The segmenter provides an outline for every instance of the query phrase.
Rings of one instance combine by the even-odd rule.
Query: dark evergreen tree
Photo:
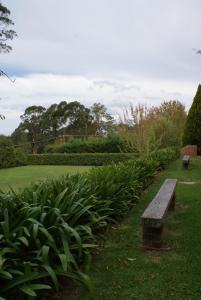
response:
[[[188,114],[184,131],[183,140],[183,145],[197,145],[198,147],[198,151],[201,152],[201,85],[199,85],[191,107]]]

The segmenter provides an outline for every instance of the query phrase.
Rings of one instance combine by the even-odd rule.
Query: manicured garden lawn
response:
[[[106,237],[105,245],[93,259],[90,275],[95,288],[93,300],[123,300],[128,299],[149,300],[160,300],[165,299],[176,300],[196,300],[201,299],[201,209],[201,158],[196,158],[190,162],[190,170],[182,170],[180,160],[171,164],[168,170],[162,172],[144,194],[138,204],[130,213],[124,222],[109,231]],[[164,251],[144,251],[141,246],[141,233],[140,218],[146,206],[152,199],[160,187],[165,178],[177,178],[183,180],[200,180],[200,183],[192,184],[178,184],[176,194],[176,207],[174,212],[168,215],[166,222]],[[88,300],[90,296],[79,290],[70,299]],[[64,300],[68,292],[64,292],[60,299]]]
[[[56,177],[69,173],[69,174],[82,173],[87,171],[92,167],[86,166],[26,166],[22,167],[13,168],[5,169],[1,169],[0,172],[0,189],[7,190],[9,189],[9,186],[13,188],[14,189],[22,188],[26,186],[27,186],[33,182],[44,179],[48,177]]]

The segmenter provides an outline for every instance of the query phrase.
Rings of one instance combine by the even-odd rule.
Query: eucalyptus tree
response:
[[[9,27],[15,24],[14,23],[10,18],[10,10],[0,2],[0,53],[6,53],[11,51],[12,49],[12,48],[7,42],[17,36],[16,32],[12,29]]]
[[[1,1],[0,2],[0,53],[7,53],[11,51],[12,49],[12,48],[8,43],[8,41],[13,39],[13,38],[17,36],[16,32],[12,29],[9,27],[15,24],[14,23],[10,18],[10,11],[7,7],[3,5]],[[4,76],[9,77],[3,72],[0,68],[0,76]],[[1,114],[0,113],[0,119],[2,120],[6,118]]]

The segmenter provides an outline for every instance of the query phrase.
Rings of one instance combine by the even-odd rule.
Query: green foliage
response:
[[[145,105],[139,105],[135,107],[131,105],[124,115],[124,121],[118,126],[119,133],[125,142],[129,150],[134,149],[131,151],[143,154],[150,153],[151,151],[155,151],[162,148],[175,146],[180,147],[181,146],[182,138],[186,117],[185,106],[180,102],[175,100],[173,101],[165,101],[159,106],[152,107],[148,109]]]
[[[99,103],[94,103],[90,109],[91,110],[92,120],[91,133],[95,135],[103,135],[106,133],[111,133],[114,129],[114,123],[115,125],[114,119],[107,111],[107,109],[103,104]]]
[[[165,169],[174,158],[178,158],[180,156],[180,152],[179,148],[175,147],[170,147],[172,148],[160,149],[159,151],[155,151],[146,156],[147,159],[153,160],[157,161],[158,167],[158,169]]]
[[[15,166],[15,154],[14,147],[12,143],[10,138],[3,136],[1,136],[0,139],[0,168],[6,168]]]
[[[183,137],[183,144],[186,145],[190,144],[193,145],[197,145],[198,147],[199,153],[201,150],[201,85],[199,85],[191,107],[188,114],[186,122],[186,124]]]
[[[27,136],[29,140],[32,147],[32,151],[33,153],[37,153],[41,146],[41,143],[38,142],[44,137],[45,130],[44,125],[44,121],[43,117],[45,113],[46,109],[42,106],[38,106],[34,105],[27,108],[26,109],[24,113],[21,117],[22,122],[17,129],[18,135],[19,137],[20,133],[22,133],[24,138],[25,131],[26,133],[27,131]]]
[[[28,164],[31,165],[83,165],[81,166],[88,165],[97,166],[111,164],[112,162],[116,163],[121,161],[125,161],[136,157],[137,156],[133,153],[78,153],[64,154],[58,153],[60,154],[46,154],[28,155]]]
[[[95,191],[97,196],[110,202],[111,202],[112,216],[116,219],[120,218],[122,214],[127,213],[129,208],[133,205],[139,197],[142,190],[146,188],[152,181],[156,171],[167,166],[171,161],[179,157],[179,150],[175,148],[168,148],[166,149],[162,149],[156,152],[152,152],[151,154],[147,155],[135,160],[130,160],[126,162],[93,169],[90,173],[89,176],[91,182],[92,190]]]
[[[95,227],[98,228],[100,219],[98,213],[95,208],[97,200],[89,188],[89,185],[84,177],[78,176],[71,177],[67,176],[57,181],[48,181],[24,190],[22,194],[18,195],[13,192],[6,194],[0,194],[0,244],[1,248],[0,253],[1,260],[0,273],[0,295],[8,299],[14,293],[16,299],[23,299],[23,294],[30,295],[34,297],[37,295],[37,290],[53,287],[58,291],[58,276],[65,276],[83,284],[88,285],[87,276],[82,274],[78,266],[79,262],[84,261],[89,254],[89,249],[94,247],[94,238],[91,228]],[[49,278],[50,282],[46,283],[45,278]]]
[[[23,150],[19,148],[15,149],[10,137],[2,136],[0,136],[0,168],[6,168],[24,165],[26,165],[26,156]]]
[[[112,132],[114,129],[114,119],[107,111],[106,107],[100,103],[96,103],[90,108],[85,107],[84,105],[77,101],[73,101],[68,103],[66,101],[62,101],[58,104],[53,104],[47,109],[41,106],[36,106],[34,105],[27,108],[21,118],[22,121],[12,134],[13,140],[16,145],[25,144],[26,149],[31,149],[32,153],[42,152],[45,145],[51,142],[57,141],[59,140],[68,141],[69,137],[76,136],[76,137],[91,136],[102,136]]]
[[[8,193],[0,193],[0,296],[6,299],[12,299],[13,295],[17,299],[28,299],[28,297],[36,297],[39,291],[53,288],[57,291],[59,287],[59,276],[65,276],[91,289],[90,280],[84,272],[88,269],[88,265],[91,249],[97,246],[96,239],[99,232],[107,228],[108,224],[122,218],[136,202],[144,188],[150,184],[156,171],[162,164],[162,168],[179,154],[175,149],[167,149],[133,161],[107,166],[92,170],[88,175],[65,176],[57,180],[49,180],[36,184],[19,194],[12,191]]]
[[[124,144],[122,139],[117,135],[110,135],[106,138],[95,138],[87,140],[74,139],[67,143],[63,144],[57,144],[47,145],[45,148],[45,152],[50,153],[117,153],[121,152],[124,148]]]
[[[12,133],[11,138],[13,143],[16,147],[20,147],[21,150],[22,148],[24,152],[28,154],[28,153],[32,153],[32,145],[30,143],[29,137],[27,132],[24,131],[24,128],[21,123],[21,125],[19,125],[17,129]]]
[[[15,148],[15,166],[22,166],[27,165],[27,155],[24,150],[25,149],[23,149],[19,147],[17,148]]]

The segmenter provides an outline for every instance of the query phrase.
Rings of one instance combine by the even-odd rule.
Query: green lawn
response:
[[[161,300],[165,299],[176,300],[197,300],[201,299],[201,184],[188,185],[178,184],[176,194],[176,207],[174,212],[169,215],[166,221],[165,231],[166,251],[144,251],[141,246],[141,233],[140,218],[147,205],[152,199],[160,187],[165,178],[177,178],[183,180],[192,179],[201,180],[201,159],[198,158],[191,161],[190,170],[182,170],[180,160],[170,165],[169,169],[161,173],[156,179],[153,185],[148,188],[137,205],[130,213],[124,222],[107,234],[104,247],[93,258],[92,266],[90,274],[95,288],[94,297],[95,300],[123,300],[127,299],[148,300]],[[69,299],[88,300],[90,296],[79,290]],[[63,293],[60,299],[66,299],[69,291]]]
[[[86,166],[23,166],[25,167],[20,167],[5,169],[1,169],[0,172],[0,189],[7,190],[8,190],[10,185],[13,189],[18,189],[27,186],[33,182],[44,179],[48,177],[56,177],[69,173],[69,174],[82,173],[87,171],[92,167]]]

